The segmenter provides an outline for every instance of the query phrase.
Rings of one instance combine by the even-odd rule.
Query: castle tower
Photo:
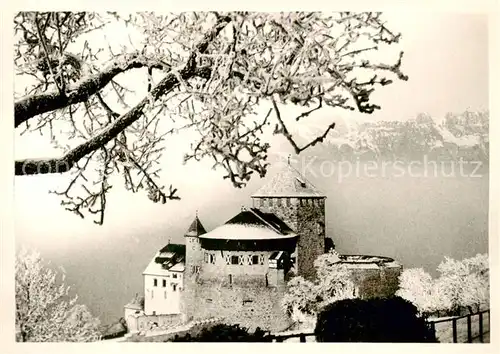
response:
[[[196,269],[191,267],[201,266],[202,256],[201,246],[199,236],[206,233],[205,229],[201,223],[197,214],[195,218],[189,227],[185,234],[186,254],[186,270],[192,273],[196,273]]]
[[[290,226],[299,236],[295,257],[295,266],[297,274],[309,279],[315,277],[314,259],[325,252],[325,202],[326,196],[307,180],[291,165],[287,164],[267,183],[252,195],[253,206],[265,212],[274,213]]]
[[[196,301],[196,281],[200,272],[203,259],[203,254],[200,241],[199,236],[205,234],[206,232],[197,215],[184,235],[186,248],[185,261],[184,284],[182,306],[182,313],[186,316],[186,320],[189,320],[192,315],[191,310],[193,302]]]

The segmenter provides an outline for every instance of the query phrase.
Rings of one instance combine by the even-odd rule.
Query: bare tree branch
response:
[[[314,146],[318,143],[321,143],[325,139],[329,132],[335,128],[335,122],[329,125],[325,131],[322,135],[317,137],[301,148],[297,144],[293,138],[292,134],[288,130],[281,116],[281,114],[273,97],[271,97],[272,104],[281,127],[276,129],[275,130],[274,134],[282,134],[287,139],[294,149],[296,154],[298,154],[303,151],[312,146]],[[305,113],[307,115],[316,109],[314,109]],[[300,120],[297,117],[296,120]],[[321,106],[321,100],[320,103]]]
[[[198,53],[203,53],[207,48],[209,44],[217,35],[231,20],[229,17],[220,17],[213,28],[205,34],[202,40],[196,45],[195,50],[191,54],[184,67],[175,73],[171,72],[152,89],[148,96],[144,98],[134,107],[105,128],[102,132],[85,142],[70,151],[61,158],[32,160],[34,159],[15,161],[15,175],[25,175],[55,173],[62,173],[71,169],[76,162],[91,152],[102,147],[114,138],[121,132],[142,116],[143,110],[152,100],[156,100],[179,84],[179,78],[185,81],[196,74],[196,57]],[[100,76],[111,79],[110,71],[113,72],[123,70],[115,63],[115,68]],[[87,81],[90,87],[94,88],[105,79]],[[82,90],[77,91],[78,95],[75,97],[89,97],[83,88]],[[52,101],[52,103],[57,105],[57,99]],[[56,92],[53,96],[58,96]]]
[[[66,92],[55,91],[44,94],[34,95],[22,98],[15,103],[15,128],[24,122],[37,115],[65,107],[69,105],[86,101],[94,94],[98,92],[106,86],[117,75],[133,68],[150,67],[163,70],[170,69],[163,64],[158,62],[154,62],[150,59],[137,53],[132,54],[127,54],[115,60],[109,67],[94,75],[91,75],[86,78],[67,88]]]

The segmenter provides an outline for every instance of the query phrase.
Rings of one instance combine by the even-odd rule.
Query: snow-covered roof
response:
[[[198,217],[197,215],[188,229],[185,234],[185,236],[198,236],[202,234],[206,233],[206,231]]]
[[[273,213],[264,212],[256,208],[249,208],[248,210],[244,209],[224,224],[205,234],[200,236],[201,239],[214,239],[237,240],[258,240],[275,239],[292,238],[297,236],[295,232],[283,221]]]
[[[325,197],[325,194],[321,192],[297,170],[289,164],[287,164],[277,173],[263,186],[252,195],[252,197]]]
[[[362,269],[377,269],[381,267],[387,268],[400,267],[400,263],[391,258],[383,256],[359,255],[339,255],[340,263],[345,265],[349,268]]]
[[[144,296],[140,296],[136,295],[136,297],[130,301],[127,305],[126,303],[125,308],[139,310],[143,310],[144,308]]]
[[[184,271],[184,266],[185,252],[186,246],[182,244],[173,244],[169,243],[157,252],[151,261],[146,268],[143,273],[145,275],[152,275],[165,276],[171,273],[170,271],[176,272],[180,272]]]
[[[284,235],[268,227],[262,226],[243,224],[224,224],[201,236],[199,238],[212,239],[241,240],[258,240],[275,239],[292,238],[297,236],[294,232]]]
[[[178,263],[176,263],[171,267],[167,269],[160,263],[156,263],[156,257],[154,257],[150,262],[146,268],[143,273],[143,275],[149,275],[166,276],[170,274],[172,273],[170,272],[182,272],[184,271],[185,265],[183,261]]]

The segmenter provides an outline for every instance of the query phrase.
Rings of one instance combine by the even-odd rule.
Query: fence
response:
[[[489,342],[490,326],[490,310],[485,310],[478,313],[444,319],[428,320],[428,324],[435,333],[439,342],[444,343],[450,342],[457,343]],[[315,335],[311,332],[297,333],[276,334],[270,335],[267,339],[272,342],[296,341],[305,342],[315,341]]]
[[[300,343],[304,342],[307,342],[306,338],[309,337],[314,337],[313,341],[315,341],[315,334],[313,333],[290,333],[292,334],[288,334],[272,335],[268,336],[267,339],[272,342],[283,342],[287,340],[298,338]]]
[[[438,341],[444,343],[458,343],[489,342],[490,326],[490,310],[485,310],[478,313],[444,319],[432,320],[428,320],[429,325],[435,331]]]

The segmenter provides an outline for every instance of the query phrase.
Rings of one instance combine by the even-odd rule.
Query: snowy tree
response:
[[[411,269],[405,269],[400,276],[399,281],[399,289],[396,293],[396,295],[405,299],[413,303],[423,315],[439,309],[435,307],[434,299],[435,301],[434,292],[434,281],[431,275],[426,272],[421,268],[415,268]]]
[[[338,253],[334,250],[330,250],[329,252],[319,256],[314,262],[317,272],[317,285],[319,298],[321,299],[320,308],[336,301],[355,297],[357,291],[353,282],[351,279],[351,273],[345,264],[340,263],[340,259]]]
[[[351,274],[347,267],[341,263],[337,251],[331,250],[327,253],[320,256],[316,259],[314,264],[317,271],[317,279],[313,282],[305,279],[299,276],[292,278],[287,285],[287,290],[282,301],[282,306],[285,312],[291,316],[292,320],[304,323],[314,323],[316,314],[325,306],[331,303],[341,300],[356,297],[356,290],[354,284],[351,279]]]
[[[314,283],[300,276],[296,276],[287,283],[287,291],[284,296],[282,302],[282,309],[296,322],[312,322],[307,319],[309,318],[314,318],[317,311],[318,298],[317,287]]]
[[[479,254],[474,257],[459,261],[448,257],[438,266],[439,277],[434,279],[421,268],[404,270],[399,279],[400,285],[397,295],[411,302],[424,314],[429,314],[438,311],[445,311],[451,313],[458,313],[461,309],[465,308],[474,313],[489,306],[489,271],[488,256],[484,254]]]
[[[474,257],[459,261],[446,257],[444,261],[440,263],[437,270],[441,274],[437,281],[439,289],[448,303],[448,309],[453,312],[457,311],[461,308],[467,308],[472,314],[481,308],[489,306],[489,269],[488,256],[485,254],[479,254]]]
[[[85,306],[76,303],[78,297],[70,297],[69,292],[70,288],[64,284],[64,273],[60,274],[44,265],[39,253],[23,249],[17,256],[16,261],[15,287],[16,297],[16,326],[20,332],[20,340],[30,342],[45,342],[68,341],[75,342],[94,341],[99,339],[100,335],[98,330],[99,320],[93,317]]]
[[[325,122],[322,133],[299,146],[289,128],[291,122],[304,122],[314,112],[326,106],[369,114],[380,108],[372,99],[372,93],[396,80],[409,79],[401,70],[403,52],[392,49],[401,37],[385,23],[382,13],[357,13],[349,12],[327,13],[301,12],[264,13],[250,12],[198,12],[169,14],[141,13],[132,14],[77,12],[20,12],[14,17],[15,39],[15,126],[20,134],[44,133],[63,154],[58,158],[28,159],[15,161],[15,175],[69,173],[68,187],[58,191],[66,208],[82,217],[89,213],[96,216],[96,223],[103,224],[107,193],[120,177],[128,191],[136,192],[145,190],[152,201],[162,203],[178,197],[175,187],[165,188],[161,181],[158,160],[164,151],[164,142],[174,133],[188,129],[196,133],[197,139],[185,156],[185,161],[209,158],[237,188],[245,185],[253,172],[263,177],[268,169],[266,161],[269,143],[263,139],[264,131],[285,136],[297,154],[321,142],[334,128],[336,122]],[[130,32],[129,42],[116,45],[105,36],[118,30]],[[284,105],[294,105],[302,111],[295,117],[285,117],[281,112]],[[140,71],[144,83],[128,78],[130,73]]]

